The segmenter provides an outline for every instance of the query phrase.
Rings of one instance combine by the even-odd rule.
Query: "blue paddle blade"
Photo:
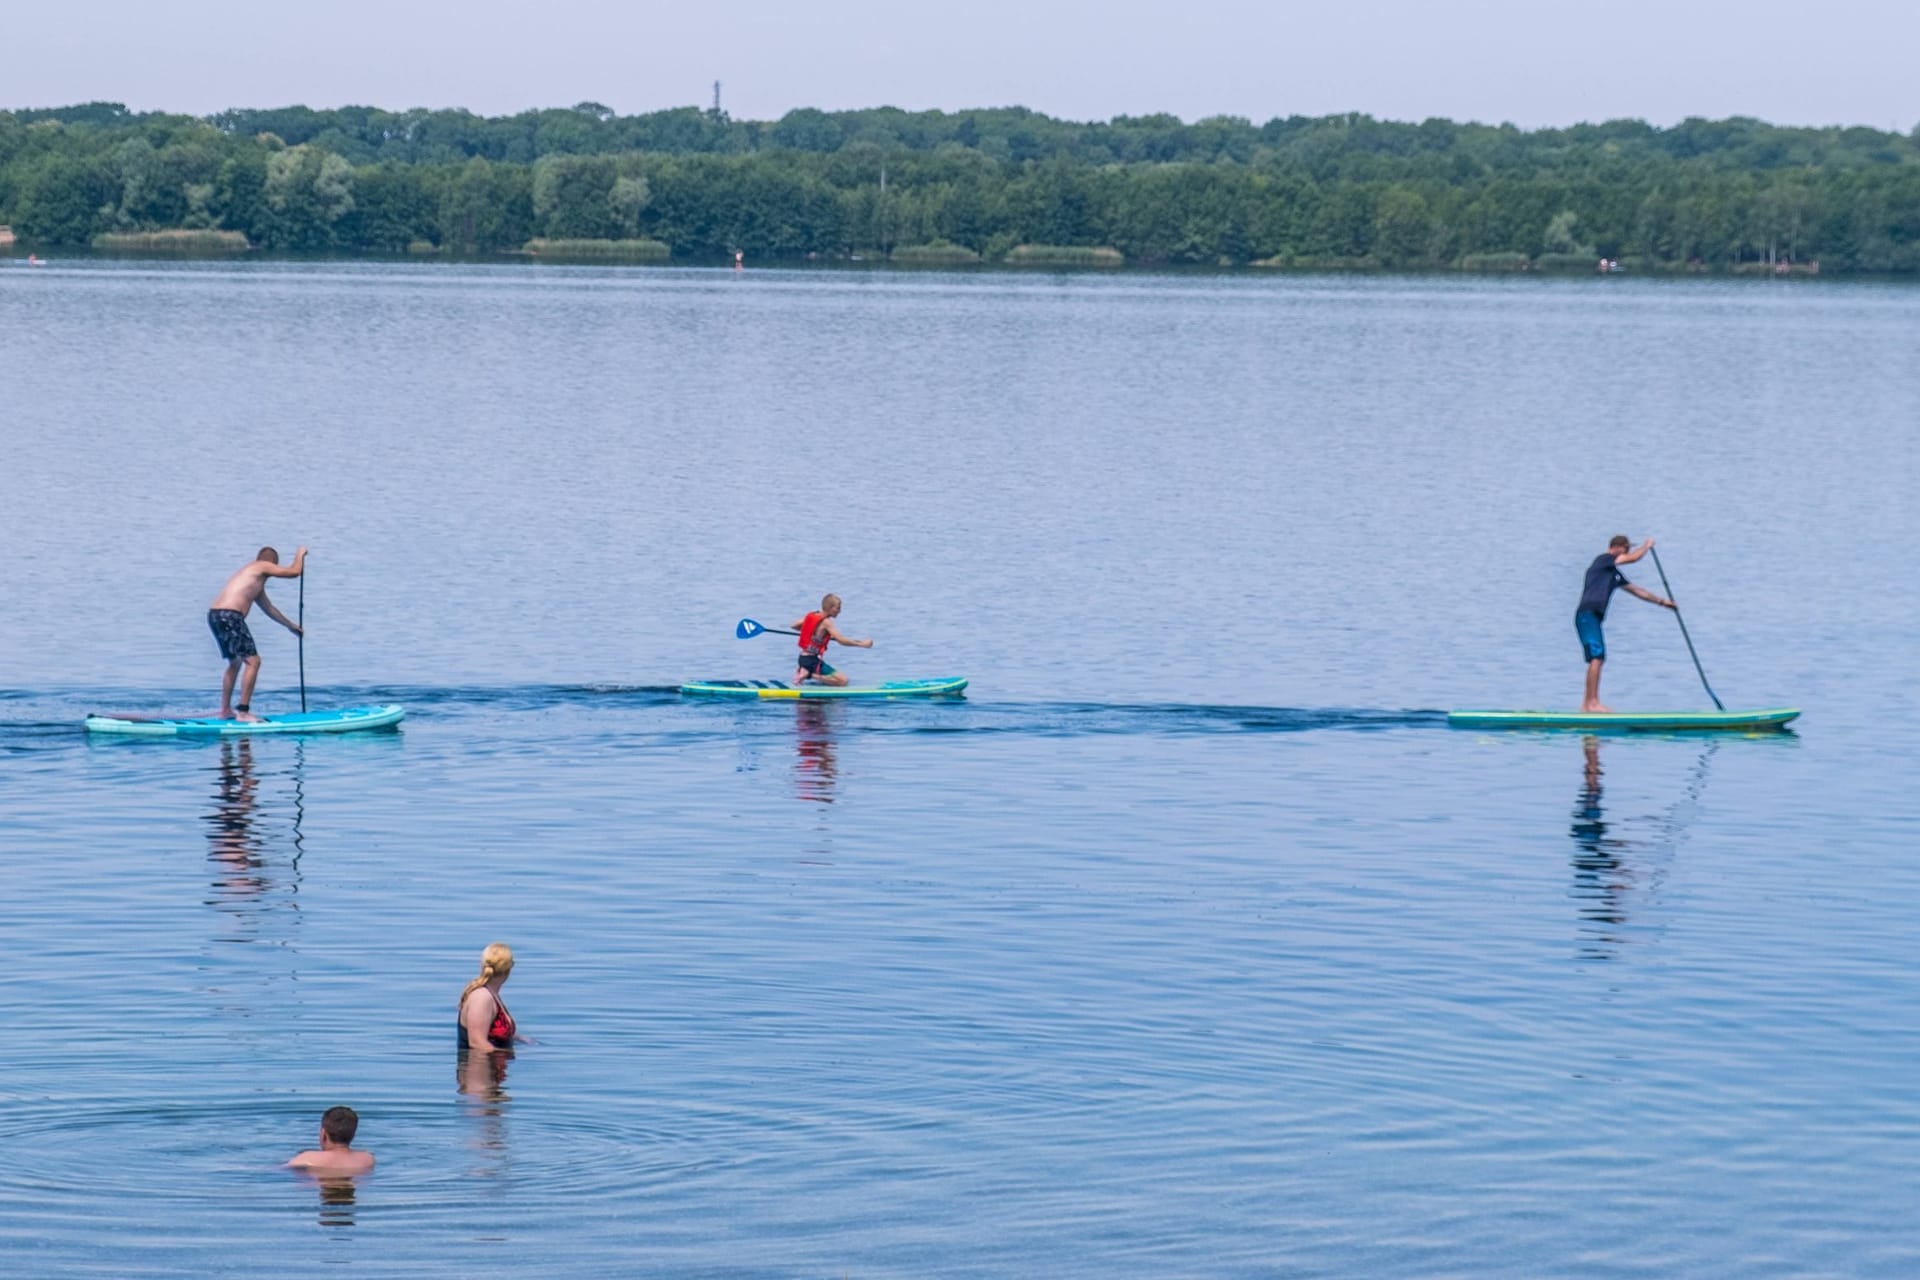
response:
[[[766,630],[760,623],[751,619],[741,619],[737,625],[736,630],[736,637],[742,639],[749,639],[754,637]]]

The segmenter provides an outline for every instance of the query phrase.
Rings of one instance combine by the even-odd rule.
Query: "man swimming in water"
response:
[[[345,1106],[333,1106],[323,1114],[320,1127],[320,1147],[316,1150],[303,1151],[290,1160],[286,1167],[322,1176],[351,1176],[369,1172],[375,1166],[375,1156],[369,1151],[352,1149],[351,1142],[357,1132],[358,1116],[354,1110]]]
[[[1610,540],[1608,551],[1595,558],[1586,571],[1575,623],[1587,664],[1583,713],[1605,713],[1611,710],[1599,702],[1599,684],[1606,653],[1602,625],[1611,594],[1621,587],[1636,597],[1669,609],[1678,608],[1672,600],[1662,598],[1632,583],[1619,572],[1619,566],[1636,562],[1645,556],[1655,543],[1650,536],[1636,549],[1630,549],[1630,540],[1624,535],[1617,535]]]
[[[264,591],[267,578],[298,578],[303,572],[306,547],[298,547],[291,567],[280,566],[278,551],[269,546],[261,548],[256,558],[229,579],[208,610],[208,623],[227,665],[223,680],[220,718],[233,718],[246,723],[259,723],[262,718],[251,713],[250,706],[260,666],[260,658],[245,617],[257,600],[265,614],[298,636],[304,632],[274,606]],[[232,700],[236,677],[242,677],[238,704]]]
[[[790,625],[799,633],[800,654],[793,682],[796,686],[810,679],[822,685],[845,686],[849,678],[826,663],[824,657],[830,641],[849,647],[873,648],[873,640],[848,638],[839,632],[833,621],[841,611],[842,602],[837,595],[829,593],[823,597],[819,610],[810,612]]]

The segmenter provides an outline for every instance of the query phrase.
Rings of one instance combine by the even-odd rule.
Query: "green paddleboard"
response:
[[[1531,711],[1467,710],[1448,712],[1449,727],[1477,729],[1564,729],[1597,732],[1760,731],[1782,730],[1801,713],[1798,709],[1690,712],[1622,712],[1600,713]]]
[[[963,676],[942,678],[895,681],[872,686],[831,686],[804,684],[797,687],[775,680],[719,680],[690,682],[679,686],[679,693],[688,696],[799,700],[915,698],[958,696],[969,683]]]

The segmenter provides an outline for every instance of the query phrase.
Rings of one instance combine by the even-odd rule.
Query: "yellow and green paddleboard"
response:
[[[679,692],[685,696],[798,700],[922,698],[959,696],[969,682],[963,677],[893,681],[871,686],[832,686],[804,684],[797,687],[778,680],[718,680],[690,682],[679,686]]]

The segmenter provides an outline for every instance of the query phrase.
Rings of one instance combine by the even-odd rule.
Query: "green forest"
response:
[[[25,246],[479,255],[505,252],[682,260],[891,258],[901,262],[1129,263],[1428,269],[1587,269],[1608,258],[1630,270],[1920,272],[1920,134],[1693,119],[1665,129],[1632,120],[1541,130],[1434,120],[1398,124],[1358,114],[1277,119],[1134,117],[1079,124],[1020,109],[943,112],[797,110],[769,123],[689,107],[624,117],[596,103],[489,118],[457,110],[233,110],[203,118],[92,105],[0,112],[0,218]]]

